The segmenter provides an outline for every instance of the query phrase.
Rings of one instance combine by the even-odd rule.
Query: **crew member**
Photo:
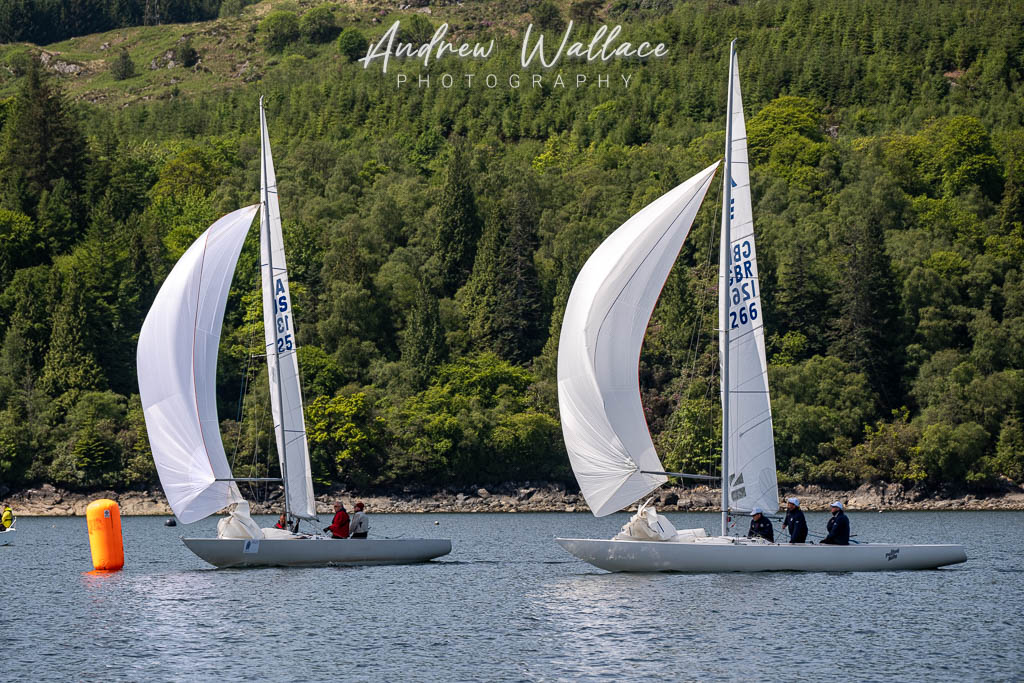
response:
[[[850,531],[850,525],[848,517],[844,514],[842,502],[836,501],[830,504],[830,510],[833,516],[828,520],[827,527],[827,536],[820,542],[821,544],[844,545],[849,545]]]
[[[275,525],[275,528],[285,530],[287,530],[287,523],[286,514],[282,513],[278,521]]]
[[[774,542],[774,533],[773,526],[770,520],[763,514],[763,510],[759,507],[754,507],[751,513],[752,520],[750,526],[747,536],[749,538],[763,538],[770,542]]]
[[[803,512],[799,506],[800,503],[799,498],[787,498],[787,512],[782,527],[784,529],[788,529],[790,536],[789,543],[802,543],[806,542],[808,530],[807,524]]]
[[[351,538],[356,539],[365,539],[368,535],[369,524],[368,519],[364,511],[365,507],[363,502],[360,501],[355,504],[351,522]]]
[[[2,515],[0,515],[0,530],[5,531],[13,525],[14,518],[12,509],[9,504],[6,504],[3,509]]]
[[[343,505],[340,501],[334,502],[334,509],[335,513],[331,525],[324,528],[324,532],[330,532],[335,539],[348,539],[350,530],[350,518]]]

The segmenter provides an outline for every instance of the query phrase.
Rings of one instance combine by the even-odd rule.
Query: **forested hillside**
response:
[[[139,329],[159,285],[193,239],[222,214],[259,200],[258,98],[265,95],[284,220],[315,480],[319,486],[441,486],[571,477],[558,423],[555,370],[561,314],[576,274],[594,248],[630,215],[723,154],[729,40],[736,37],[747,119],[780,480],[846,486],[880,480],[937,488],[986,490],[1024,475],[1024,1],[762,0],[758,2],[471,2],[397,11],[398,3],[267,2],[203,8],[212,22],[126,28],[49,45],[0,45],[0,483],[13,489],[45,481],[75,489],[155,484],[133,363]],[[650,429],[667,469],[715,473],[720,445],[715,309],[719,196],[716,182],[660,299],[646,339],[639,376]],[[270,420],[261,326],[257,238],[255,229],[242,254],[227,311],[218,367],[222,433],[237,476],[267,474]],[[601,23],[623,24],[622,39],[666,43],[666,58],[520,67],[522,33],[531,20],[555,41],[571,18],[584,44]],[[403,41],[422,43],[446,20],[457,43],[497,41],[490,58],[391,62],[386,73],[355,61],[398,19]]]

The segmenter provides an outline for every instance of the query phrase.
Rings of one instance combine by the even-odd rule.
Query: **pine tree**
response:
[[[864,373],[886,407],[898,407],[902,398],[900,388],[900,364],[901,335],[898,328],[896,285],[885,250],[883,220],[875,211],[880,208],[863,186],[857,185],[844,192],[847,207],[857,207],[846,211],[840,210],[839,253],[843,263],[835,296],[839,313],[832,325],[832,351]]]
[[[543,325],[539,282],[533,259],[537,246],[537,208],[535,203],[536,189],[522,183],[511,189],[492,211],[478,250],[473,272],[461,297],[468,314],[470,335],[477,345],[513,362],[525,363],[537,354],[543,341]]]
[[[434,251],[438,261],[438,271],[442,286],[442,294],[449,297],[466,281],[473,265],[477,242],[481,233],[481,224],[472,188],[469,181],[468,161],[464,142],[459,141],[454,144],[438,206],[440,221],[434,242]]]
[[[44,363],[41,379],[41,388],[52,396],[59,396],[70,390],[86,391],[105,388],[105,379],[101,368],[90,348],[88,337],[90,329],[85,303],[86,295],[80,274],[71,272],[63,276],[63,292],[54,312],[51,339]]]
[[[124,81],[135,75],[135,62],[131,60],[131,56],[127,50],[121,50],[121,52],[111,65],[111,76],[113,76],[115,81]]]
[[[420,292],[415,305],[410,314],[406,328],[402,331],[401,344],[402,361],[408,369],[413,388],[420,389],[426,386],[435,368],[447,358],[447,347],[445,343],[444,330],[441,324],[437,299],[424,288]]]
[[[6,202],[13,202],[16,209],[34,217],[42,191],[53,189],[56,182],[62,178],[66,181],[72,194],[77,193],[82,187],[87,165],[87,152],[86,141],[62,92],[44,74],[38,63],[32,63],[17,98],[14,111],[4,128],[3,142],[0,148],[0,177],[3,181],[0,191]]]
[[[774,301],[776,309],[776,329],[791,330],[802,334],[810,342],[806,352],[808,356],[824,352],[827,325],[828,293],[825,280],[814,271],[811,251],[803,240],[797,240],[779,269]]]

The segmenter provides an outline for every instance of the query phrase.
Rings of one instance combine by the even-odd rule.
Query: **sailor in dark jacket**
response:
[[[849,545],[850,529],[849,519],[843,511],[843,504],[839,501],[835,501],[830,506],[832,518],[828,520],[827,527],[828,535],[819,543],[823,544]]]
[[[773,525],[769,519],[765,517],[761,508],[755,506],[751,513],[752,520],[750,526],[747,536],[749,538],[754,538],[758,537],[766,539],[770,542],[774,542],[774,536]]]
[[[805,543],[807,537],[808,529],[804,514],[799,507],[799,498],[787,498],[787,513],[782,526],[783,529],[788,529],[790,536],[789,543]]]

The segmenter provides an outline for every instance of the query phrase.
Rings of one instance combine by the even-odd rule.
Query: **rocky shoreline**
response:
[[[491,489],[444,490],[430,494],[394,493],[388,495],[364,494],[345,491],[317,496],[317,514],[328,515],[332,512],[331,502],[339,498],[350,508],[357,499],[365,502],[369,513],[552,512],[585,512],[590,510],[581,495],[558,484],[506,484]],[[926,497],[918,491],[906,489],[900,484],[866,484],[853,491],[834,491],[815,486],[802,486],[781,490],[783,497],[796,496],[801,499],[802,508],[808,511],[824,511],[833,500],[843,500],[849,510],[1024,510],[1024,487],[1014,487],[999,495],[981,498],[971,495],[953,498]],[[89,494],[65,491],[47,484],[40,487],[8,494],[3,498],[19,516],[84,516],[87,505],[93,500],[108,498],[118,502],[123,516],[168,516],[173,515],[162,491],[98,491]],[[720,490],[705,487],[689,488],[662,488],[653,495],[657,508],[663,511],[714,512],[719,510]],[[283,508],[283,497],[279,491],[268,502],[252,504],[254,514],[275,514]]]

